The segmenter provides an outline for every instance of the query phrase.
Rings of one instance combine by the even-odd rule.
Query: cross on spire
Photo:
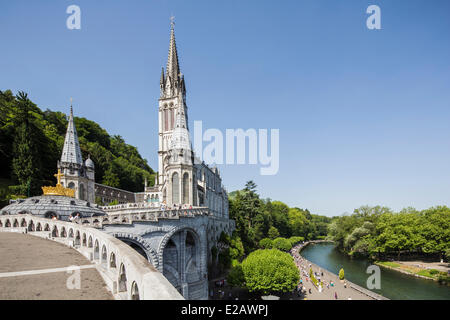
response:
[[[61,183],[61,177],[64,175],[62,174],[60,169],[58,169],[58,173],[54,175],[57,179],[57,185],[60,185]]]

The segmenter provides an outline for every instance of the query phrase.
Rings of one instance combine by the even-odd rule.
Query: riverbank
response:
[[[296,245],[291,251],[297,266],[299,268],[306,299],[313,300],[333,300],[337,299],[342,300],[388,300],[387,298],[359,286],[347,280],[341,281],[337,275],[315,264],[301,256],[301,251],[310,244],[315,243],[321,243],[330,242],[332,241],[320,240],[315,241],[309,241],[305,243]],[[309,270],[312,269],[314,273],[318,274],[323,285],[321,290],[315,286],[309,277]]]
[[[450,286],[450,278],[449,274],[450,268],[448,263],[430,263],[419,261],[376,261],[375,264],[381,267],[397,271],[408,275],[417,277],[429,280],[440,281],[445,281]]]

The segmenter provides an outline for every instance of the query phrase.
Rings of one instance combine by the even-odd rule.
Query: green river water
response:
[[[372,291],[391,299],[443,300],[450,300],[450,286],[441,285],[434,281],[411,276],[395,271],[380,267],[381,271],[381,289]],[[315,264],[338,275],[340,268],[344,268],[345,278],[354,283],[364,288],[367,288],[366,282],[370,274],[366,273],[366,269],[371,263],[365,259],[351,259],[336,249],[332,243],[321,243],[317,244],[311,244],[301,251],[301,255]]]

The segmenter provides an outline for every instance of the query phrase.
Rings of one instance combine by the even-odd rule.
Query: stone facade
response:
[[[154,186],[148,188],[146,183],[143,192],[135,193],[95,183],[95,169],[93,161],[89,158],[83,162],[71,108],[63,152],[57,167],[62,171],[61,184],[65,187],[75,189],[75,198],[47,196],[31,198],[14,202],[1,211],[1,215],[27,214],[49,218],[54,216],[63,221],[75,213],[81,213],[81,218],[73,221],[78,224],[94,227],[127,243],[148,260],[186,299],[208,299],[208,289],[207,268],[211,253],[211,248],[216,245],[222,232],[231,234],[235,228],[234,221],[229,219],[228,210],[228,196],[217,168],[211,168],[204,163],[197,161],[190,143],[184,77],[180,71],[173,25],[172,23],[167,69],[161,76],[161,93],[159,101],[159,141],[158,160],[159,169]],[[95,203],[96,196],[105,204],[117,200],[119,205],[98,207]],[[15,223],[5,218],[5,224]]]

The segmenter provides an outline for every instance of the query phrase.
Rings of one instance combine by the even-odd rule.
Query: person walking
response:
[[[335,299],[337,300],[338,299],[337,292],[335,292]]]

